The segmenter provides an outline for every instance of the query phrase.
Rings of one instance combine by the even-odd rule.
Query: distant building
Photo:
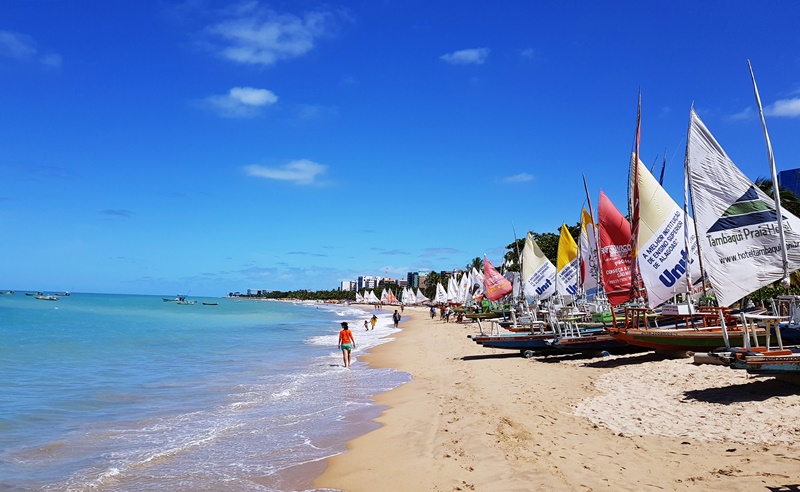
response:
[[[800,169],[792,169],[790,170],[781,171],[778,175],[778,180],[779,186],[792,192],[797,196],[800,197]]]
[[[400,287],[407,287],[408,284],[407,279],[398,279],[397,281],[397,285]]]
[[[341,281],[340,286],[340,291],[348,291],[350,290],[351,282],[352,281]]]
[[[378,283],[379,277],[365,276],[359,276],[357,280],[357,290],[360,291],[364,289],[375,289]]]
[[[407,275],[407,285],[410,287],[415,288],[415,289],[420,287],[420,277],[418,272],[408,272]]]

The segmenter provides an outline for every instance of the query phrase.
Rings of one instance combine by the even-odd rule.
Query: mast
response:
[[[593,222],[593,231],[595,250],[595,264],[594,266],[596,274],[597,289],[597,293],[604,293],[604,288],[602,282],[602,269],[600,265],[600,249],[599,226],[599,216],[596,222],[595,217],[584,173],[582,175],[585,193],[590,216]]]
[[[633,169],[633,173],[632,194],[630,202],[631,212],[631,240],[632,250],[631,273],[632,277],[631,282],[632,297],[640,297],[640,290],[638,268],[638,235],[640,218],[639,177],[638,168],[640,140],[641,106],[641,89],[640,89],[638,98],[636,127],[632,165]]]
[[[773,152],[767,129],[762,106],[752,67],[748,58],[748,65],[750,72],[759,113],[761,121],[766,144],[771,175],[773,186],[773,192],[776,210],[779,235],[783,273],[783,278],[781,282],[787,288],[789,283],[788,276],[788,260],[786,248],[785,234],[783,227],[783,217],[776,169]]]
[[[693,224],[696,236],[697,252],[697,257],[699,261],[699,265],[701,274],[702,287],[703,295],[706,295],[707,290],[706,277],[703,260],[703,255],[701,254],[700,237],[696,220],[693,220]],[[689,193],[689,200],[692,209],[696,214],[694,203],[692,178],[689,168],[689,146],[687,141],[685,156],[684,167],[685,178],[686,182],[685,187],[688,187]],[[692,120],[691,115],[694,111],[693,104],[690,113],[689,129],[687,129],[687,136],[691,130]],[[686,272],[689,273],[688,267]]]

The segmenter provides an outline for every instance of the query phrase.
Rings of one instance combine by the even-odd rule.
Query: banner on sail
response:
[[[600,266],[602,273],[601,278],[602,284],[611,305],[615,306],[630,300],[631,288],[631,266],[632,258],[631,229],[629,221],[625,218],[601,190],[598,205],[598,236],[600,243]]]
[[[659,306],[677,294],[691,292],[691,287],[687,282],[687,269],[691,279],[700,280],[700,271],[694,223],[687,223],[684,212],[656,180],[640,160],[638,162],[639,213],[640,221],[637,240],[638,248],[637,266],[647,293],[647,302],[650,307]]]
[[[587,296],[591,296],[596,293],[598,285],[598,256],[596,242],[596,230],[594,222],[588,211],[582,207],[581,221],[580,246],[580,268],[582,287]]]
[[[557,257],[557,290],[560,295],[567,295],[576,296],[578,292],[578,247],[576,243],[565,224],[562,224],[560,235]]]
[[[552,263],[544,254],[533,239],[530,231],[526,237],[522,254],[522,269],[524,281],[523,286],[525,296],[530,299],[537,298],[544,300],[552,296],[555,292],[556,268]]]
[[[486,289],[485,295],[492,301],[495,301],[512,292],[512,286],[511,282],[498,272],[485,256],[484,261],[484,281]]]
[[[782,279],[784,275],[783,264],[783,248],[779,236],[779,226],[784,232],[789,272],[800,269],[800,220],[784,209],[779,222],[774,201],[760,190],[738,169],[700,119],[692,109],[688,141],[687,157],[695,216],[701,240],[701,252],[706,272],[721,306],[728,306],[759,288]]]

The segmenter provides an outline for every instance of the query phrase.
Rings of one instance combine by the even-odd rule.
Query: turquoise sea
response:
[[[162,297],[73,293],[56,301],[43,301],[16,291],[15,295],[0,295],[0,490],[90,491],[268,491],[301,490],[310,487],[309,464],[344,451],[346,440],[375,428],[371,421],[380,411],[370,397],[409,381],[409,374],[387,369],[372,369],[357,359],[370,348],[392,338],[391,310],[378,311],[380,322],[374,331],[364,332],[361,327],[371,313],[355,307],[310,303],[197,298],[194,306],[162,301]],[[357,342],[352,369],[344,369],[337,341],[340,321],[350,321]],[[201,302],[218,302],[214,307]]]

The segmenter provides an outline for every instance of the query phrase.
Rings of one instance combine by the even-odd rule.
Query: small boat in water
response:
[[[51,295],[38,295],[34,297],[36,298],[35,299],[41,300],[56,301],[58,300],[58,297]]]
[[[203,305],[211,306],[215,306],[219,304],[216,302],[202,302]]]
[[[14,293],[14,291],[3,291],[2,294],[7,295],[13,295]]]

